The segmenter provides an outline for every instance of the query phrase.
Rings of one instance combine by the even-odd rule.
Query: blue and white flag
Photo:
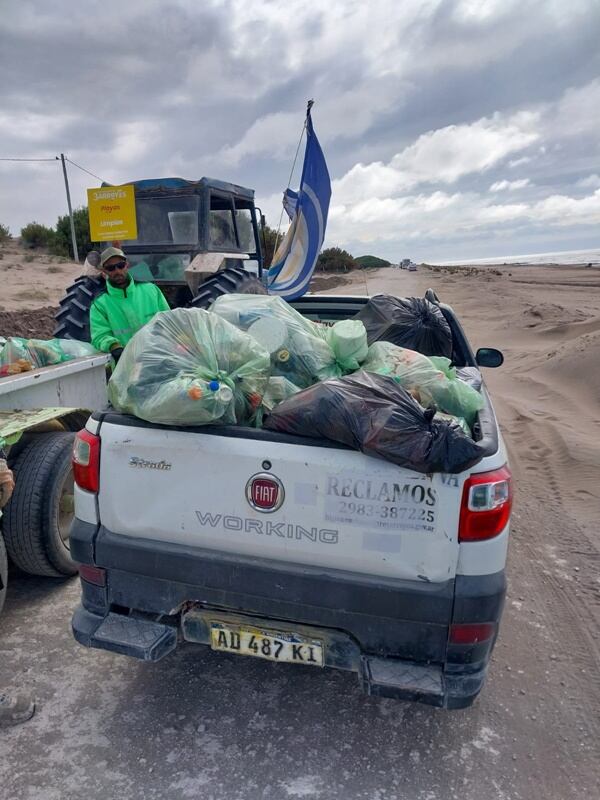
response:
[[[289,188],[284,192],[283,199],[283,206],[289,218],[290,222],[292,221],[296,213],[296,209],[298,200],[298,192],[293,191],[293,190]]]
[[[293,300],[303,295],[307,290],[324,240],[331,193],[330,178],[324,156],[313,128],[310,112],[311,102],[307,112],[306,127],[307,139],[303,169],[298,194],[288,189],[284,195],[284,207],[291,221],[290,227],[274,254],[272,264],[267,271],[268,281],[268,292],[282,297],[286,300]]]

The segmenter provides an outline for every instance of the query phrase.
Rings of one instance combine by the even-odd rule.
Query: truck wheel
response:
[[[7,590],[8,570],[7,554],[1,532],[0,534],[0,612],[1,614],[4,604]]]
[[[197,308],[208,309],[217,298],[225,294],[234,293],[267,295],[268,292],[261,282],[251,273],[243,269],[230,267],[217,272],[202,283],[199,287],[196,296],[190,301],[189,306]]]
[[[57,324],[53,334],[57,337],[90,342],[89,314],[92,303],[105,286],[104,281],[100,278],[89,276],[81,276],[67,289],[66,295],[60,302],[60,308],[54,317]]]
[[[15,479],[15,489],[12,497],[6,507],[3,522],[3,532],[9,556],[18,567],[28,573],[45,576],[58,577],[75,574],[77,567],[70,557],[69,542],[70,527],[74,513],[74,484],[71,463],[71,456],[74,434],[67,432],[53,432],[34,436],[20,453],[12,465]]]

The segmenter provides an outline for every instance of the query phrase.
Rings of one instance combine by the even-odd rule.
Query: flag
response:
[[[291,222],[295,216],[298,198],[298,193],[289,188],[284,192],[283,199],[283,206]]]
[[[290,227],[273,256],[273,261],[267,272],[268,288],[269,294],[279,295],[287,300],[293,300],[303,295],[307,290],[324,240],[331,192],[330,178],[324,156],[313,128],[310,111],[312,102],[308,106],[306,122],[307,141],[300,185],[298,193],[288,189],[284,194],[284,207],[291,221]]]

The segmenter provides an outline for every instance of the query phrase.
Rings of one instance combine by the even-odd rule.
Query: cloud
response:
[[[516,159],[511,160],[507,163],[509,168],[515,168],[519,166],[523,166],[532,161],[531,157],[527,156],[523,156]]]
[[[530,182],[528,178],[511,181],[505,179],[493,183],[490,187],[490,192],[509,191],[514,191],[528,186]]]
[[[77,118],[72,114],[58,112],[50,118],[43,114],[31,110],[15,111],[4,110],[0,112],[0,141],[5,138],[9,140],[13,139],[19,142],[21,147],[23,143],[34,146],[45,142],[48,138],[57,136],[71,123]]]
[[[560,195],[553,195],[535,204],[531,210],[531,220],[547,222],[557,226],[582,225],[596,225],[600,223],[600,189],[597,189],[593,194],[582,198],[576,198]]]
[[[454,125],[423,134],[413,143],[395,155],[387,165],[377,161],[368,165],[358,164],[333,184],[336,199],[343,203],[355,202],[366,197],[385,197],[424,183],[436,183],[451,184],[469,174],[486,172],[512,152],[519,151],[535,142],[539,135],[535,129],[537,114],[522,112],[506,120],[497,114],[492,119],[483,118],[472,123],[458,126]]]
[[[324,143],[331,142],[334,147],[337,140],[354,139],[365,134],[377,118],[388,109],[390,100],[400,88],[397,83],[382,79],[375,88],[358,85],[338,93],[323,107],[319,104],[314,113],[319,116],[319,138]],[[226,146],[216,155],[225,163],[238,164],[243,160],[254,156],[267,154],[275,160],[292,159],[296,149],[303,122],[302,114],[303,108],[297,108],[292,111],[267,114],[255,121],[235,144]],[[340,127],[340,120],[345,122]]]
[[[112,154],[116,161],[122,164],[132,165],[142,160],[152,148],[160,144],[159,137],[160,126],[156,123],[148,123],[128,122],[118,128],[115,142],[113,147]]]
[[[570,132],[564,134],[555,127],[559,115],[568,130],[567,108],[574,114],[585,98],[596,96],[596,81],[575,91],[569,90],[553,103],[539,103],[535,107],[508,115],[498,113],[467,124],[448,126],[422,134],[387,162],[358,163],[334,183],[334,201],[336,206],[329,238],[367,242],[407,238],[425,242],[444,236],[450,239],[478,231],[493,231],[512,226],[521,236],[524,229],[534,231],[543,223],[547,229],[596,225],[600,220],[597,194],[582,198],[573,197],[562,185],[562,191],[549,192],[555,170],[559,181],[563,167],[554,154],[567,149]],[[535,163],[532,176],[508,180],[500,175],[486,187],[481,180],[487,173],[500,171],[503,165],[524,167]],[[507,194],[528,188],[528,202],[491,202],[485,193]],[[596,175],[576,184],[578,188],[596,189]],[[463,187],[449,195],[442,187],[450,185]],[[530,155],[511,156],[534,149],[538,152],[535,159]],[[588,129],[581,120],[576,124],[580,131]],[[428,185],[439,187],[435,192],[426,191]]]
[[[418,241],[446,237],[450,240],[469,233],[497,230],[512,224],[547,225],[559,227],[597,225],[600,221],[600,189],[581,199],[563,195],[554,195],[543,200],[526,203],[496,203],[477,193],[452,193],[438,192],[395,198],[365,200],[352,206],[336,205],[331,209],[328,241],[333,242],[352,231],[352,240],[365,244],[383,240],[389,241],[409,239]]]
[[[483,118],[469,125],[453,125],[421,135],[415,143],[392,159],[393,167],[407,173],[414,183],[438,181],[452,183],[464,175],[474,172],[484,172],[512,152],[519,151],[536,141],[540,134],[535,129],[537,114],[529,112],[523,112],[505,120],[499,114],[490,119]]]
[[[456,3],[455,12],[456,18],[460,20],[471,21],[471,20],[480,21],[486,21],[498,15],[502,10],[506,8],[507,3],[500,0],[460,0]]]
[[[596,188],[600,188],[600,175],[596,174],[593,174],[581,179],[576,182],[576,186],[580,188],[590,188],[594,189]]]
[[[226,162],[237,164],[244,158],[255,155],[267,153],[277,160],[292,154],[294,137],[298,138],[299,128],[299,115],[295,113],[277,113],[267,115],[257,120],[235,145],[224,147],[218,155]]]
[[[561,137],[569,138],[592,132],[597,134],[598,126],[596,115],[591,113],[593,108],[600,109],[600,77],[582,86],[568,88],[554,108],[555,113],[548,120],[548,127],[550,132],[559,132]]]

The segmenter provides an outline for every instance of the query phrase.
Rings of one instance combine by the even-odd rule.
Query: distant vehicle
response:
[[[417,266],[414,262],[410,262],[407,268],[408,270],[408,271],[412,272],[417,271]]]
[[[405,269],[409,271],[415,271],[417,270],[417,266],[411,259],[407,258],[402,260],[401,259],[400,266],[401,269]]]

